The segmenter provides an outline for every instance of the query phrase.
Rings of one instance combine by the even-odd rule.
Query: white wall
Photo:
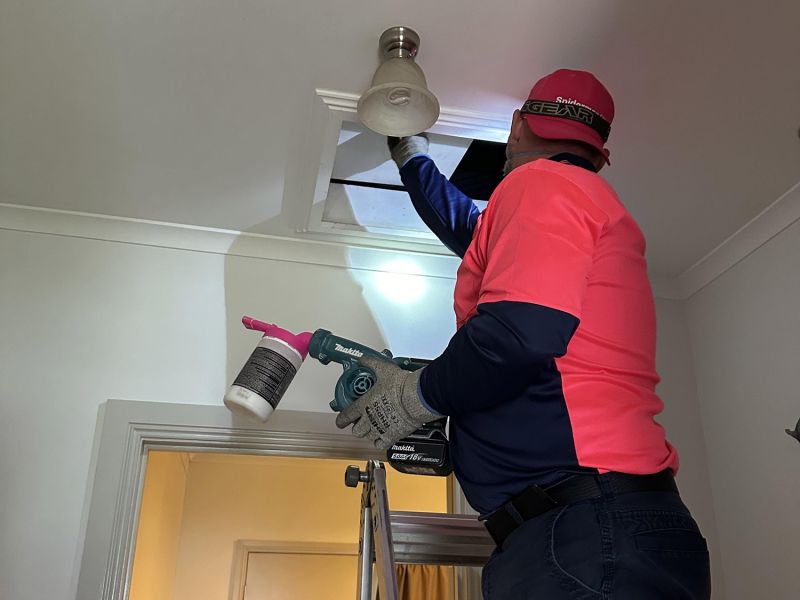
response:
[[[0,230],[0,272],[3,281],[0,296],[0,412],[0,598],[31,600],[72,598],[79,533],[98,406],[109,397],[207,403],[217,401],[224,387],[225,338],[224,330],[223,257]]]
[[[245,312],[295,330],[324,328],[378,347],[388,346],[398,354],[435,357],[452,334],[452,279],[380,273],[380,262],[395,262],[396,254],[376,252],[371,259],[376,269],[352,269],[24,232],[0,229],[0,332],[0,483],[0,598],[64,600],[74,598],[87,479],[98,408],[107,398],[116,398],[218,405],[226,387],[259,338],[241,328],[239,319]],[[704,482],[705,468],[692,400],[692,377],[686,357],[685,339],[679,335],[660,344],[659,364],[665,379],[662,389],[668,408],[663,420],[683,455],[682,489],[710,536],[711,505]],[[339,369],[307,363],[280,406],[300,410],[324,410]],[[330,247],[342,264],[363,263],[364,259],[343,248]],[[673,323],[681,321],[670,304],[659,303],[659,317]],[[246,253],[237,241],[228,252]],[[410,254],[405,259],[419,263],[425,259]]]
[[[381,348],[388,346],[400,353],[431,357],[444,347],[452,330],[452,279],[399,276],[401,283],[425,286],[416,303],[397,304],[393,298],[382,294],[394,277],[381,273],[66,237],[0,230],[0,444],[0,599],[30,600],[74,598],[84,500],[98,408],[107,398],[116,398],[218,405],[231,379],[258,341],[258,334],[244,330],[239,320],[244,312],[298,330],[322,327]],[[300,410],[326,410],[339,369],[314,362],[306,364],[280,406]]]
[[[800,446],[782,431],[793,427],[800,414],[800,395],[796,379],[800,370],[800,269],[800,222],[794,224],[691,298],[686,305],[691,335],[698,392],[703,421],[727,592],[731,600],[762,598],[781,600],[797,597],[800,581],[797,543],[800,538]]]
[[[680,467],[677,479],[682,498],[692,512],[708,542],[711,555],[713,593],[715,600],[725,598],[725,589],[712,494],[707,459],[707,452],[700,411],[697,401],[695,375],[692,360],[689,332],[687,327],[684,301],[658,299],[656,303],[658,320],[657,357],[658,370],[661,380],[657,390],[665,405],[663,412],[657,420],[665,427],[669,441],[679,450]]]

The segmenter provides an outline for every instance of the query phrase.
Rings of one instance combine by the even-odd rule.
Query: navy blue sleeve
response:
[[[414,208],[428,227],[446,247],[459,256],[463,257],[470,243],[480,212],[473,200],[464,194],[440,172],[431,158],[426,155],[419,155],[406,162],[400,170],[400,176],[410,196]]]
[[[479,304],[478,311],[453,337],[443,354],[424,369],[420,377],[419,388],[425,403],[437,412],[449,416],[478,411],[517,397],[536,378],[538,373],[567,352],[567,346],[579,323],[577,318],[565,312],[532,303],[509,301]]]

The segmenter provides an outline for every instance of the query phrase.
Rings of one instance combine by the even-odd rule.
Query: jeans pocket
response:
[[[549,559],[553,573],[559,580],[562,588],[570,591],[575,598],[594,598],[600,596],[605,570],[601,527],[598,520],[594,504],[584,503],[566,506],[555,514],[550,528]]]
[[[701,533],[696,523],[690,514],[674,510],[637,510],[620,513],[626,528],[632,537],[636,548],[643,552],[677,557],[681,556],[696,557],[708,554],[707,542]]]
[[[698,532],[694,532],[678,530],[670,531],[657,531],[642,533],[635,536],[634,541],[637,549],[644,551],[669,555],[695,555],[708,553],[707,543],[704,537]]]
[[[614,512],[617,547],[619,558],[625,569],[624,584],[636,589],[646,588],[659,591],[660,596],[654,593],[649,597],[706,600],[710,599],[710,561],[706,541],[691,514],[675,495],[658,495],[653,493],[649,499],[642,498],[643,508],[632,508]]]

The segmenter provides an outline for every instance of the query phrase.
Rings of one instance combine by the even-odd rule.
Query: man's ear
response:
[[[600,172],[602,168],[606,166],[607,162],[606,158],[610,156],[610,151],[604,148],[603,153],[595,152],[592,162],[597,172]]]
[[[519,110],[518,109],[514,111],[512,119],[511,127],[509,135],[508,142],[515,144],[519,142],[523,134],[523,130],[522,128],[527,126]]]

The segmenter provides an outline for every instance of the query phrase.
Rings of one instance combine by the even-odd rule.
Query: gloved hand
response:
[[[418,394],[418,382],[422,369],[407,372],[391,362],[364,355],[359,361],[360,365],[372,370],[376,376],[376,381],[371,389],[339,413],[336,419],[336,424],[341,430],[354,422],[353,431],[354,436],[370,439],[377,448],[387,449],[395,442],[405,437],[425,424],[442,417],[433,413],[423,406]]]
[[[396,137],[388,137],[387,141],[391,157],[400,169],[411,157],[415,155],[428,153],[429,145],[427,134],[422,133],[417,135],[404,137],[400,138]]]

